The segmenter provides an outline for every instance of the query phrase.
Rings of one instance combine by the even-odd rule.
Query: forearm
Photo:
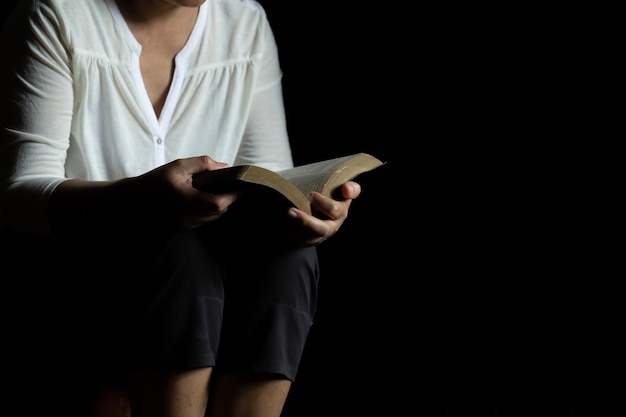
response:
[[[88,181],[72,179],[64,182],[57,187],[50,198],[47,211],[49,227],[54,237],[60,239],[70,239],[82,236],[88,233],[94,233],[111,232],[119,229],[124,224],[128,224],[129,220],[136,217],[141,211],[141,197],[131,190],[132,179],[126,179],[115,181]]]

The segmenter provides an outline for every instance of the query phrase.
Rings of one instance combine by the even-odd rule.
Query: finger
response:
[[[325,197],[318,193],[312,193],[311,198],[311,205],[316,216],[324,219],[337,220],[343,221],[348,215],[348,211],[352,201],[352,199],[348,199],[341,201],[335,200]]]
[[[208,170],[213,170],[228,167],[228,164],[224,162],[220,162],[215,160],[208,155],[204,155],[197,158],[192,159],[198,159],[200,164],[195,172],[200,172]]]
[[[317,244],[331,237],[339,228],[343,221],[329,220],[323,220],[305,213],[292,207],[289,211],[289,216],[295,232],[300,238],[300,240],[305,242],[308,244]]]
[[[353,181],[349,181],[342,185],[342,196],[346,199],[355,199],[360,195],[361,191],[361,187],[359,183]]]
[[[223,213],[239,198],[241,193],[236,191],[219,193],[211,193],[203,191],[193,190],[198,201],[197,206],[202,208],[202,211],[209,212]]]

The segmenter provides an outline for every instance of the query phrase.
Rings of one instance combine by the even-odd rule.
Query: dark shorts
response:
[[[216,372],[269,372],[294,380],[316,309],[319,273],[316,248],[293,248],[271,237],[252,223],[228,215],[221,220],[191,231],[158,236],[148,231],[137,231],[106,242],[88,238],[76,246],[2,232],[3,275],[4,289],[3,320],[8,323],[7,339],[25,371],[33,372],[43,365],[43,370],[90,373],[114,380],[129,370],[216,366]],[[13,322],[10,317],[20,318]]]

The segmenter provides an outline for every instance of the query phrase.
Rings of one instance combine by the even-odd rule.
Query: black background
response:
[[[382,415],[387,416],[599,416],[620,403],[620,362],[617,358],[621,311],[613,285],[617,276],[606,269],[604,260],[615,252],[598,254],[601,245],[585,218],[589,200],[581,193],[593,187],[585,173],[589,156],[581,157],[570,137],[578,122],[563,115],[564,102],[571,98],[570,77],[559,62],[570,40],[542,18],[523,10],[480,10],[448,6],[434,7],[393,3],[322,3],[264,0],[265,7],[280,49],[289,131],[297,164],[362,151],[372,153],[388,164],[359,178],[363,190],[341,232],[319,247],[322,270],[319,311],[283,417]]]
[[[598,256],[589,222],[588,163],[590,156],[576,153],[577,142],[567,139],[582,132],[579,122],[568,118],[571,76],[563,70],[562,55],[571,41],[552,20],[516,9],[478,10],[457,6],[417,7],[371,4],[312,5],[299,2],[262,1],[274,26],[283,64],[288,121],[297,161],[303,162],[355,151],[372,152],[389,163],[381,170],[361,178],[363,195],[354,205],[350,219],[337,236],[319,247],[323,270],[319,312],[301,370],[284,413],[290,417],[337,415],[502,416],[598,416],[619,404],[618,383],[611,382],[618,374],[616,321],[622,308],[610,292],[615,279]]]

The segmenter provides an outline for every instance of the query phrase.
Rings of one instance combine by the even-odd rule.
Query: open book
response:
[[[358,153],[352,155],[311,163],[280,171],[273,171],[254,165],[239,165],[213,171],[209,171],[194,175],[193,184],[195,188],[211,192],[216,192],[237,188],[262,193],[267,196],[273,195],[309,214],[312,214],[308,194],[312,191],[316,191],[328,197],[340,197],[336,194],[341,185],[361,174],[372,170],[384,164],[381,160],[367,153]]]

